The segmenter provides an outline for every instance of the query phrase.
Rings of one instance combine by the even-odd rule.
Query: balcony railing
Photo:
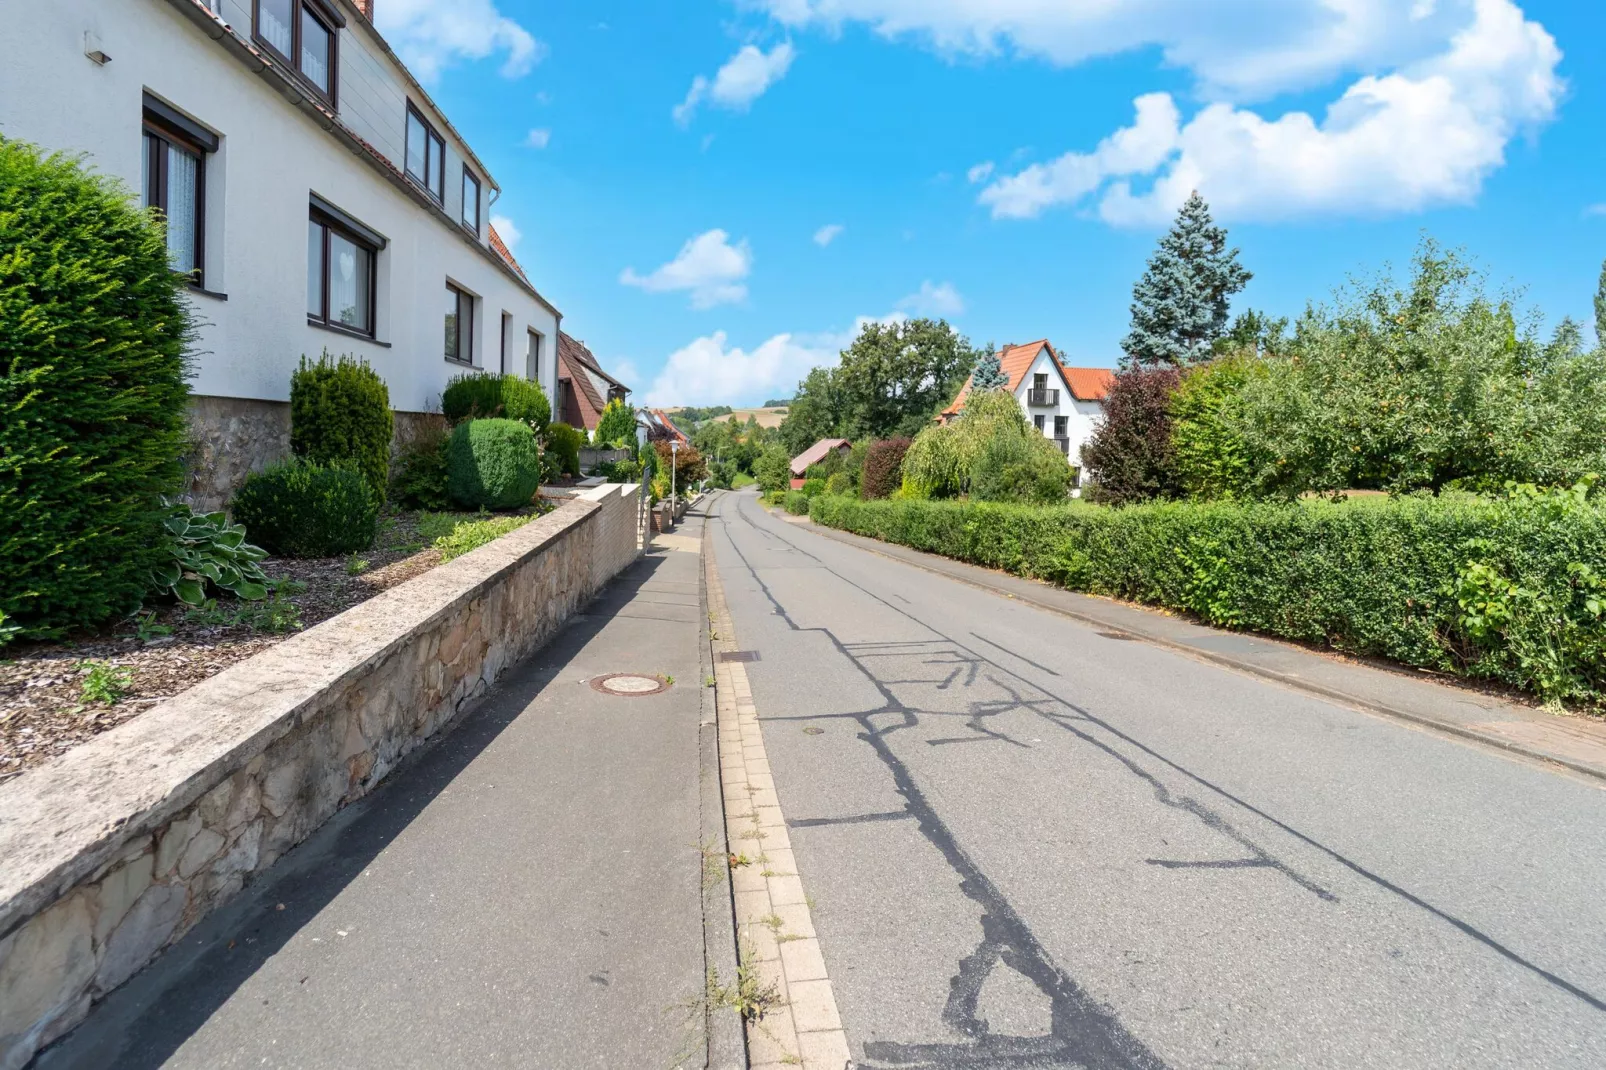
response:
[[[1027,402],[1028,406],[1053,407],[1058,407],[1060,390],[1045,388],[1030,388],[1027,393]]]

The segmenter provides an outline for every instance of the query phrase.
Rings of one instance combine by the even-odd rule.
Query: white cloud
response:
[[[1597,216],[1606,216],[1606,202],[1589,205],[1584,211],[1584,215],[1592,217]]]
[[[771,86],[786,74],[796,53],[789,42],[781,42],[767,53],[752,45],[746,45],[721,67],[712,80],[702,75],[695,77],[685,99],[673,109],[673,118],[682,126],[689,124],[698,106],[706,101],[728,110],[744,111]]]
[[[967,172],[967,180],[973,185],[984,181],[991,176],[995,168],[993,161],[985,161],[972,166]]]
[[[689,291],[693,309],[707,309],[723,303],[742,301],[748,290],[742,281],[750,273],[752,256],[746,239],[732,247],[726,230],[714,229],[688,240],[682,247],[675,259],[644,277],[628,266],[620,276],[621,283],[639,287],[649,292]]]
[[[1475,18],[1452,36],[1442,52],[1388,74],[1362,76],[1317,120],[1305,112],[1288,112],[1273,120],[1225,102],[1210,103],[1185,123],[1169,93],[1138,97],[1135,122],[1105,139],[1092,153],[1071,153],[994,181],[979,196],[996,217],[1030,217],[1053,205],[1086,203],[1097,194],[1097,214],[1114,224],[1151,224],[1165,220],[1193,189],[1199,189],[1221,218],[1274,219],[1322,213],[1375,215],[1474,200],[1486,176],[1504,163],[1505,146],[1523,129],[1552,119],[1564,86],[1555,73],[1561,57],[1553,38],[1510,0],[1472,0]]]
[[[510,218],[502,215],[491,215],[490,223],[510,251],[514,251],[523,234]]]
[[[812,240],[821,247],[827,246],[844,231],[845,227],[841,224],[832,223],[820,227],[815,233]]]
[[[506,55],[500,73],[513,79],[525,75],[545,56],[546,47],[519,24],[501,14],[492,0],[457,0],[447,5],[434,0],[380,0],[375,9],[377,27],[421,81],[436,82],[444,69],[459,60],[479,61],[495,55]]]
[[[537,149],[546,149],[550,143],[551,133],[549,128],[534,128],[529,131],[523,143],[527,147]]]
[[[842,349],[849,345],[867,322],[900,322],[908,317],[897,313],[882,318],[859,316],[850,329],[839,333],[798,334],[784,333],[775,335],[750,351],[728,345],[727,332],[721,331],[699,338],[671,355],[646,394],[645,403],[650,406],[729,404],[759,404],[770,398],[789,395],[812,368],[836,366]]]
[[[961,315],[966,307],[963,298],[949,281],[935,285],[929,280],[925,280],[917,292],[902,299],[897,307],[921,316],[944,317]]]

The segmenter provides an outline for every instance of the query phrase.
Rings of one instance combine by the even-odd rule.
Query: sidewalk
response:
[[[702,854],[706,823],[701,787],[704,687],[707,633],[701,597],[700,517],[689,516],[676,533],[621,575],[592,606],[438,741],[293,851],[261,880],[98,1007],[81,1027],[38,1060],[40,1067],[246,1067],[703,1067],[708,1061]],[[674,684],[661,694],[626,697],[600,693],[589,681],[616,671],[665,676]]]
[[[1454,686],[1408,669],[1383,668],[1309,650],[1295,644],[1212,628],[1155,610],[1071,591],[814,524],[805,517],[786,518],[818,534],[1077,619],[1120,636],[1147,641],[1242,672],[1270,679],[1364,711],[1400,719],[1606,781],[1606,723],[1578,717],[1561,716],[1467,688]]]

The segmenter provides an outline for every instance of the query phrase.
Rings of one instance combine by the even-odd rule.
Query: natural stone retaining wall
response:
[[[14,1070],[84,1017],[94,1001],[117,986],[344,806],[370,791],[402,758],[486,690],[504,670],[538,648],[613,575],[636,557],[636,487],[608,486],[253,657],[0,788],[0,1069]]]

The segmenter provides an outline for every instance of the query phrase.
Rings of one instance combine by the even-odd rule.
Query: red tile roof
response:
[[[848,439],[840,438],[831,438],[820,440],[791,460],[791,470],[794,476],[803,476],[808,468],[824,459],[834,449],[838,449],[845,445],[852,445]]]
[[[1100,368],[1070,367],[1062,364],[1061,369],[1074,399],[1082,401],[1104,401],[1107,397],[1115,376],[1113,369]]]
[[[1012,392],[1016,390],[1043,348],[1047,347],[1052,358],[1058,363],[1058,359],[1047,338],[1029,343],[1007,346],[998,353],[1001,369],[1008,379],[1006,389]],[[963,409],[965,401],[971,389],[971,384],[968,379],[953,403],[941,413],[943,417],[953,416]]]
[[[488,240],[491,247],[525,282],[529,284],[529,279],[522,268],[510,252],[493,225],[487,224]]]

